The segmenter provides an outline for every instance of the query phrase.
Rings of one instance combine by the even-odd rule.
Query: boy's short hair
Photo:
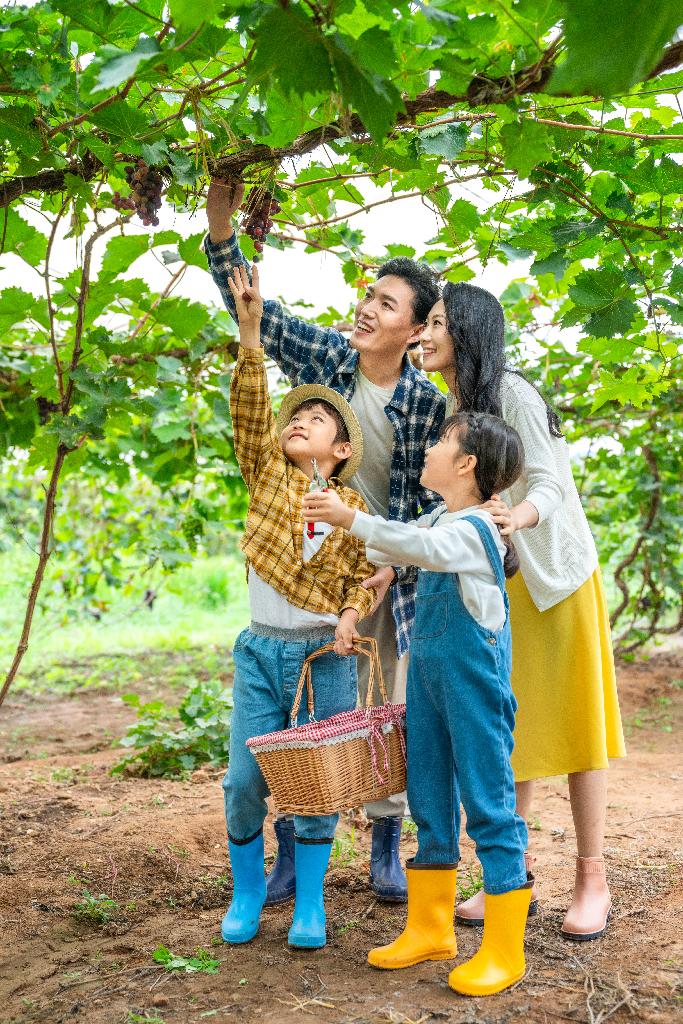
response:
[[[328,402],[321,398],[310,398],[303,402],[291,411],[290,420],[297,412],[319,406],[323,407],[325,412],[332,418],[336,425],[337,430],[333,442],[335,445],[343,443],[350,442],[350,436],[345,422],[340,412]]]
[[[440,297],[439,288],[435,274],[426,264],[420,263],[406,257],[395,257],[382,264],[377,274],[377,280],[389,275],[396,276],[404,280],[413,290],[413,303],[414,323],[419,324],[426,323],[430,311]]]

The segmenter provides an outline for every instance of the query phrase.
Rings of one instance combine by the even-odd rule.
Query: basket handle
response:
[[[371,637],[359,637],[353,649],[357,653],[362,653],[370,658],[370,668],[366,704],[366,709],[371,708],[374,686],[376,681],[382,703],[387,703],[388,699],[376,640]],[[307,702],[310,720],[315,720],[311,665],[315,659],[325,654],[334,652],[334,643],[328,643],[315,651],[305,659],[298,682],[295,696],[290,715],[290,723],[295,725],[298,714],[305,684],[307,689]]]

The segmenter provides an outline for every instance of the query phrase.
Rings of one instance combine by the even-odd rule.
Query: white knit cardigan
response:
[[[500,497],[511,507],[527,500],[537,508],[539,519],[537,526],[518,531],[512,536],[519,555],[522,575],[534,603],[541,612],[549,609],[574,593],[593,573],[598,565],[597,550],[573,479],[568,446],[564,438],[554,438],[549,432],[545,403],[536,390],[516,374],[506,371],[503,375],[500,394],[503,419],[519,433],[525,451],[525,469],[518,481]],[[447,415],[455,411],[455,399],[448,394]]]

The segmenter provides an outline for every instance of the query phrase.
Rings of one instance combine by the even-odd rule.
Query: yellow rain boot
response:
[[[448,981],[450,987],[461,995],[480,996],[495,994],[507,988],[523,978],[526,969],[524,953],[524,933],[529,907],[533,879],[526,887],[498,895],[485,894],[484,927],[482,943],[477,953],[469,960],[451,971]]]
[[[416,865],[409,860],[406,866],[408,894],[407,922],[404,931],[393,943],[372,949],[368,955],[368,962],[373,966],[383,969],[405,968],[428,960],[452,959],[458,954],[453,922],[456,890],[456,870],[454,866]]]

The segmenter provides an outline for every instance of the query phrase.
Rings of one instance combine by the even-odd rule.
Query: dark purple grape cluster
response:
[[[280,211],[281,207],[269,191],[260,189],[255,191],[250,195],[247,207],[248,216],[243,226],[243,230],[254,240],[254,247],[257,253],[262,253],[265,238],[273,226],[272,216]]]
[[[157,212],[161,206],[162,199],[163,179],[157,170],[149,167],[141,157],[134,165],[126,166],[125,173],[127,182],[131,189],[131,196],[123,197],[116,191],[111,202],[117,210],[135,210],[145,226],[157,226],[159,222]]]

